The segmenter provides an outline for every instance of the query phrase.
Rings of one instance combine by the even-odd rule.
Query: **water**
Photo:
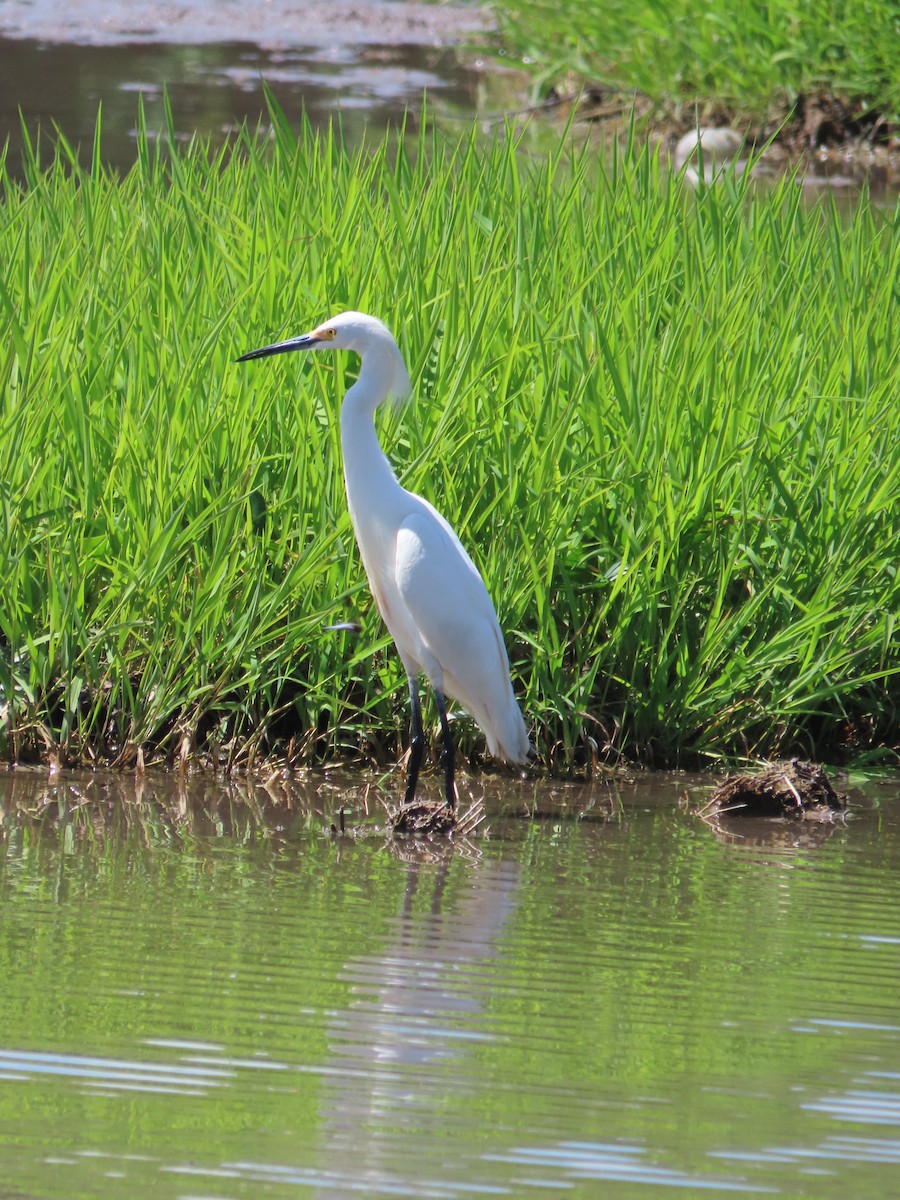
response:
[[[36,1197],[400,1197],[754,1195],[876,1200],[896,1195],[900,1146],[900,780],[873,782],[853,793],[855,812],[848,824],[799,830],[776,823],[714,831],[691,813],[704,789],[686,776],[646,777],[588,788],[474,778],[463,788],[470,800],[485,794],[491,834],[461,845],[390,843],[374,829],[380,810],[378,783],[332,779],[269,787],[149,778],[140,789],[109,775],[56,779],[20,770],[0,778],[0,1195]],[[342,805],[364,834],[332,837],[327,830]]]
[[[265,5],[184,0],[176,7],[152,0],[133,5],[104,0],[9,0],[0,7],[0,144],[9,139],[9,161],[14,173],[20,170],[22,147],[20,110],[33,140],[40,129],[52,138],[55,123],[89,163],[98,108],[102,101],[103,156],[106,163],[126,171],[134,162],[138,96],[143,97],[151,134],[165,128],[164,89],[168,92],[177,132],[186,139],[196,132],[217,144],[247,121],[251,128],[268,120],[262,80],[266,80],[292,123],[304,112],[319,125],[340,114],[346,136],[357,140],[367,126],[382,129],[420,111],[424,91],[431,97],[432,109],[447,116],[469,114],[486,105],[512,103],[522,78],[499,68],[496,57],[461,48],[476,41],[483,47],[490,39],[488,19],[474,6],[335,0],[323,7],[308,0],[268,0]]]

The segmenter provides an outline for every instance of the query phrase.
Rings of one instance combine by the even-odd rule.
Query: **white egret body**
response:
[[[444,737],[445,792],[451,808],[454,804],[453,746],[446,714],[445,695],[455,698],[485,732],[491,754],[512,763],[523,763],[534,752],[510,682],[508,658],[494,607],[480,574],[449,524],[430,503],[401,486],[380,447],[374,424],[375,409],[390,395],[404,397],[411,389],[407,370],[395,339],[381,321],[362,313],[346,312],[326,322],[307,334],[267,346],[242,356],[241,361],[304,349],[347,349],[361,356],[361,368],[357,381],[346,393],[341,408],[341,439],[348,506],[364,566],[376,604],[396,644],[409,680],[412,709],[410,758],[405,803],[413,801],[424,745],[418,689],[418,677],[424,673],[434,690]]]

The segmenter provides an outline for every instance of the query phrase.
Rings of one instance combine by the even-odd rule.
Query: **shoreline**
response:
[[[334,0],[324,20],[321,7],[310,0],[269,0],[262,6],[189,0],[176,7],[161,0],[141,0],[127,6],[108,0],[61,5],[54,0],[10,0],[0,8],[0,38],[12,42],[92,48],[180,47],[248,44],[274,56],[326,50],[336,61],[403,46],[457,51],[462,65],[485,78],[508,71],[528,73],[528,59],[511,46],[501,47],[502,29],[495,15],[478,6],[466,4],[403,3],[398,0],[377,0],[362,6],[355,0]],[[582,74],[560,71],[541,100],[495,114],[472,113],[476,119],[513,119],[524,114],[540,118],[573,114],[576,122],[610,126],[627,120],[632,109],[651,141],[673,147],[679,137],[699,127],[727,127],[739,133],[748,149],[767,145],[766,161],[778,168],[804,159],[822,183],[829,172],[815,171],[815,163],[852,163],[856,175],[883,174],[878,186],[900,191],[900,125],[874,109],[825,91],[779,100],[775,91],[766,116],[718,99],[672,95],[657,102],[638,91],[601,86]],[[839,177],[834,187],[861,181]]]

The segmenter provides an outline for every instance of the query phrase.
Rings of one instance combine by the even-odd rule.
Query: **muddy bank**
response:
[[[301,46],[442,44],[491,29],[493,24],[483,9],[459,4],[402,3],[395,0],[330,0],[326,5],[305,0],[181,0],[177,5],[154,0],[64,0],[9,0],[0,7],[0,32],[9,38],[98,46],[143,43],[207,44],[225,42],[251,42],[270,50]]]
[[[571,81],[550,92],[531,112],[604,129],[627,126],[633,114],[640,128],[659,145],[661,153],[679,169],[685,164],[679,153],[682,143],[699,129],[733,138],[734,152],[720,159],[720,165],[734,160],[740,171],[751,156],[757,161],[753,172],[761,178],[774,176],[801,164],[801,179],[806,187],[857,188],[866,183],[874,194],[893,196],[900,190],[900,127],[876,110],[825,93],[798,97],[794,105],[785,105],[765,120],[754,120],[745,113],[711,101],[689,103],[675,98],[662,107],[640,93],[622,93]]]

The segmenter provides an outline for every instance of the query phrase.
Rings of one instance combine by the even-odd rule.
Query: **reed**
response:
[[[564,767],[604,751],[659,762],[783,751],[871,754],[897,739],[900,483],[897,431],[900,214],[881,214],[863,199],[848,219],[826,201],[811,209],[791,180],[763,193],[734,178],[689,195],[646,148],[627,141],[602,155],[564,140],[540,158],[523,154],[511,129],[483,142],[474,128],[452,142],[425,131],[350,149],[337,131],[291,130],[274,107],[272,125],[215,154],[200,143],[162,148],[139,123],[135,166],[121,178],[101,167],[99,121],[93,166],[84,171],[62,137],[48,163],[31,154],[25,185],[0,177],[0,385],[0,692],[6,755],[117,762],[208,756],[231,765],[276,752],[302,764],[341,754],[386,762],[406,738],[404,676],[365,588],[343,495],[336,413],[356,365],[348,358],[286,356],[265,369],[234,365],[237,354],[349,307],[376,312],[395,329],[416,386],[415,405],[381,422],[382,439],[403,480],[446,512],[484,572],[508,637],[514,676],[546,760]],[[322,629],[351,614],[364,624],[360,639]],[[478,749],[478,733],[466,727],[464,747]]]

